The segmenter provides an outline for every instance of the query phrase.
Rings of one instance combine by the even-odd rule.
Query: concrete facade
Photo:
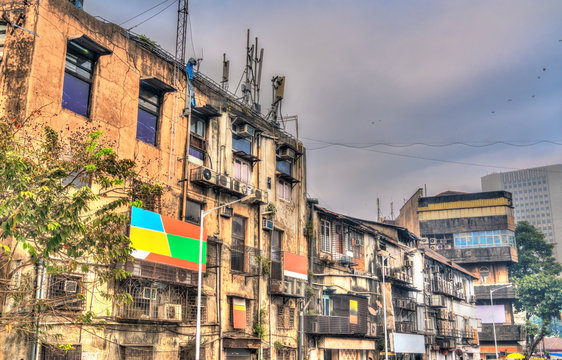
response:
[[[512,193],[514,206],[514,215],[515,221],[527,221],[543,233],[547,242],[556,244],[553,250],[556,260],[562,263],[562,164],[546,166],[487,175],[481,178],[482,191],[506,190]]]
[[[28,5],[12,5],[6,16],[14,20],[23,15],[21,26],[41,35],[37,37],[8,25],[0,71],[1,116],[24,119],[39,110],[41,114],[32,118],[36,125],[49,125],[67,137],[77,132],[84,133],[99,129],[121,158],[135,159],[140,169],[140,181],[149,181],[164,186],[164,192],[153,212],[199,226],[200,210],[208,210],[253,194],[250,202],[237,202],[228,208],[211,212],[205,219],[204,225],[207,235],[207,269],[203,278],[202,358],[225,359],[257,359],[259,355],[268,359],[296,359],[299,320],[295,311],[304,298],[304,275],[288,265],[307,259],[307,242],[304,235],[306,210],[305,150],[301,143],[198,72],[194,80],[196,105],[189,116],[182,116],[186,90],[186,75],[183,64],[176,64],[170,56],[148,40],[125,31],[117,25],[100,21],[64,0],[48,0]],[[179,359],[191,358],[194,346],[195,322],[196,274],[169,266],[159,266],[138,259],[126,266],[132,277],[106,290],[131,292],[135,301],[128,305],[104,302],[99,296],[87,296],[80,308],[92,309],[98,316],[94,322],[105,321],[107,326],[78,326],[52,319],[53,331],[62,331],[65,342],[75,345],[72,355],[84,359]],[[77,47],[93,57],[86,115],[65,103],[71,50]],[[144,88],[158,93],[157,124],[149,130],[155,141],[142,138],[139,103]],[[1,359],[30,358],[31,342],[3,333]],[[241,303],[247,320],[244,326],[233,325],[233,307]],[[45,344],[40,344],[39,358],[52,356]],[[164,320],[161,313],[172,311],[177,314]],[[50,280],[47,276],[40,286],[48,290]],[[146,289],[154,289],[154,295],[142,295]],[[86,281],[90,274],[77,274]],[[261,327],[261,338],[255,329]],[[84,289],[91,295],[94,289]]]

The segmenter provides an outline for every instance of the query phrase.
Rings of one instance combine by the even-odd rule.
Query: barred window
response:
[[[83,278],[79,275],[65,275],[60,274],[56,275],[52,275],[49,280],[48,298],[53,301],[50,302],[54,309],[65,311],[82,311],[84,306],[84,297],[83,293],[84,291]]]
[[[153,360],[154,350],[152,346],[142,346],[137,345],[133,346],[120,346],[120,360]]]
[[[330,223],[329,222],[325,220],[321,220],[321,251],[330,253],[331,251],[330,227]]]
[[[231,270],[238,271],[244,271],[245,246],[246,226],[246,219],[242,217],[234,215],[232,221],[232,233],[231,256]]]
[[[295,308],[286,306],[278,305],[277,308],[277,312],[276,316],[277,322],[277,329],[293,329],[295,324]]]
[[[54,345],[48,344],[43,344],[41,348],[41,360],[81,360],[82,356],[82,352],[81,345],[72,345],[72,348],[70,350],[66,351]]]
[[[196,344],[192,343],[185,346],[180,346],[179,356],[179,360],[195,360],[195,345]],[[200,359],[206,359],[206,349],[204,345],[200,345]]]

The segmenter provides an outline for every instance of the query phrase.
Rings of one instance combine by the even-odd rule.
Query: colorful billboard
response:
[[[286,276],[303,280],[308,280],[308,258],[305,256],[298,255],[287,252],[284,252],[284,276]]]
[[[130,232],[131,246],[134,249],[132,255],[136,258],[197,271],[199,260],[199,244],[200,228],[199,226],[143,209],[132,207]],[[202,270],[205,271],[206,265],[206,254],[207,250],[206,233],[204,229],[203,237]]]

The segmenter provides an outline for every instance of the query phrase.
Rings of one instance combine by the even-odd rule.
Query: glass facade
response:
[[[491,231],[468,232],[462,233],[454,233],[454,247],[458,249],[469,248],[496,247],[509,246],[515,247],[515,235],[513,231],[507,230],[493,230]]]

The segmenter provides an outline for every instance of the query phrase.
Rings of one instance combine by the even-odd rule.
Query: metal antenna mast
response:
[[[188,0],[178,0],[178,15],[177,22],[176,43],[175,58],[182,64],[186,64],[186,50],[188,11]]]

